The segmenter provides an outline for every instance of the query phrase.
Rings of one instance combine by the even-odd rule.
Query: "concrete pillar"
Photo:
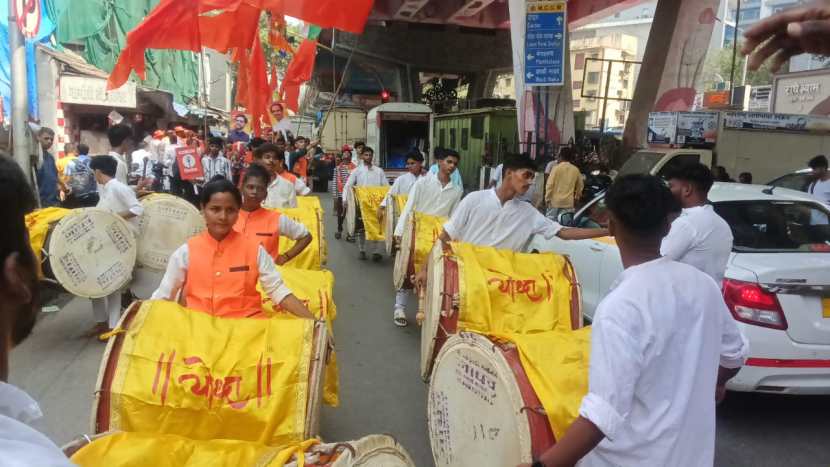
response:
[[[637,148],[646,146],[648,115],[650,111],[682,111],[691,109],[697,90],[703,78],[703,69],[715,22],[719,0],[661,0],[658,4],[651,30],[624,134],[624,145],[629,148]]]

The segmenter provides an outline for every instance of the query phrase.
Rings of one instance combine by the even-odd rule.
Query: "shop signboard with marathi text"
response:
[[[128,82],[116,90],[107,91],[107,83],[106,79],[92,77],[72,76],[60,76],[60,99],[62,103],[125,108],[136,109],[136,83]]]
[[[203,167],[200,159],[198,155],[198,151],[194,148],[188,147],[176,148],[176,159],[178,166],[180,176],[182,180],[191,181],[199,179],[204,177]]]
[[[724,129],[779,131],[807,133],[830,133],[830,118],[804,115],[758,112],[727,112],[724,117]]]
[[[567,29],[566,2],[562,1],[542,0],[528,0],[527,5],[525,40],[525,83],[530,86],[563,86],[565,77],[565,49]]]

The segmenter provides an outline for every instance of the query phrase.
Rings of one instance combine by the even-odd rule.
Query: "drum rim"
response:
[[[135,267],[137,261],[138,247],[138,242],[134,235],[130,224],[123,218],[104,209],[94,207],[92,208],[84,208],[74,209],[54,224],[54,228],[50,229],[48,241],[48,249],[50,258],[55,250],[57,240],[53,234],[64,225],[70,223],[74,218],[88,214],[103,214],[114,219],[114,222],[119,223],[123,229],[133,237],[133,241],[131,247],[127,253],[130,273],[119,281],[119,285],[108,292],[103,291],[99,294],[78,293],[77,287],[65,285],[59,276],[64,274],[55,272],[55,268],[50,259],[50,265],[54,278],[66,291],[76,296],[91,299],[104,297],[121,290],[131,282],[132,278],[132,271]]]
[[[435,465],[441,466],[436,456],[431,427],[433,418],[432,395],[435,378],[433,377],[447,353],[463,350],[475,351],[482,355],[499,370],[498,377],[507,390],[508,399],[515,410],[515,414],[521,414],[525,403],[518,382],[503,350],[498,345],[485,335],[473,332],[463,331],[448,338],[437,355],[431,372],[427,398],[428,410],[428,430],[430,434],[430,444]],[[518,463],[527,463],[532,462],[533,435],[527,416],[514,416],[517,429],[515,435],[518,439],[521,458]],[[511,375],[509,380],[505,375]]]
[[[192,215],[198,220],[203,232],[205,229],[205,221],[200,211],[188,201],[173,195],[166,193],[153,193],[142,198],[140,202],[145,210],[145,215],[152,205],[167,202],[172,202],[178,206],[183,207],[190,212],[188,216]],[[140,226],[136,241],[136,264],[146,268],[158,271],[166,271],[167,264],[162,265],[152,264],[148,264],[151,262],[143,260],[143,254],[147,253],[142,246],[144,245],[142,231]]]
[[[385,246],[387,255],[391,256],[394,244],[394,231],[398,214],[396,207],[396,202],[394,198],[395,195],[388,195],[385,206],[384,235]]]
[[[365,436],[357,440],[346,442],[354,451],[354,457],[351,451],[347,450],[331,464],[331,467],[341,467],[360,466],[369,461],[373,455],[380,453],[390,454],[400,459],[404,465],[415,467],[415,464],[407,450],[397,441],[394,436],[386,434],[374,434]]]
[[[414,233],[415,229],[415,216],[409,215],[405,221],[405,226],[401,241],[401,246],[398,250],[395,256],[395,262],[393,268],[393,284],[396,290],[411,287],[408,276],[413,273],[411,266],[413,266],[411,261],[412,257],[412,250],[414,246],[415,237]]]
[[[429,382],[437,358],[436,343],[441,320],[441,297],[445,271],[445,256],[440,242],[435,242],[427,260],[427,277],[424,309],[425,315],[421,330],[421,360],[420,365],[421,377],[424,382]],[[430,314],[430,310],[438,309],[438,316]]]
[[[313,336],[312,359],[309,366],[308,377],[308,387],[307,391],[308,395],[306,403],[306,415],[304,431],[305,439],[316,437],[319,432],[321,406],[323,402],[323,398],[326,368],[326,362],[330,354],[330,350],[328,344],[328,326],[325,320],[315,322],[313,329]]]

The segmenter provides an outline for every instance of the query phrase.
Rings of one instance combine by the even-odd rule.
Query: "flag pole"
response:
[[[203,112],[203,128],[205,141],[203,142],[207,145],[209,138],[207,116],[207,79],[205,67],[204,52],[204,47],[202,47],[199,54],[199,63],[200,71],[199,76],[201,77],[200,96],[200,102]]]
[[[30,161],[29,136],[27,121],[28,117],[28,95],[26,67],[25,42],[17,23],[17,17],[14,1],[9,1],[8,35],[11,63],[12,96],[11,101],[12,150],[14,158],[25,174],[31,186],[33,182],[31,175],[33,167]]]

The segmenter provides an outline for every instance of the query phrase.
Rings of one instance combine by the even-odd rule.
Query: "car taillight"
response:
[[[787,329],[787,322],[780,304],[775,294],[764,290],[757,283],[746,282],[729,279],[723,279],[723,295],[726,303],[734,318],[738,321],[753,325],[782,330]]]

